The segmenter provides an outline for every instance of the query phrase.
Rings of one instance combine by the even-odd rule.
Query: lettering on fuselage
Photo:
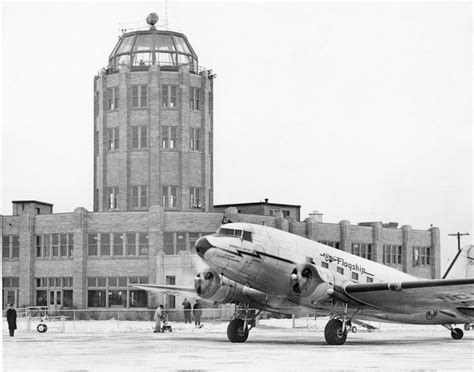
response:
[[[448,295],[438,296],[438,298],[444,301],[451,303],[471,303],[474,299],[474,293],[464,293],[456,294],[455,293]]]
[[[343,258],[335,256],[333,256],[327,253],[323,253],[319,254],[324,258],[326,262],[331,263],[335,262],[339,265],[347,268],[351,271],[359,272],[359,273],[371,276],[373,276],[373,274],[366,272],[365,268],[358,264],[354,264],[344,260]]]

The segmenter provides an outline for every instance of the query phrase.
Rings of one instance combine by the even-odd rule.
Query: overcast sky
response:
[[[446,235],[457,231],[472,233],[472,12],[470,2],[456,3],[331,3],[317,2],[295,3],[232,2],[208,3],[169,1],[167,12],[170,29],[185,33],[198,56],[200,65],[215,71],[215,203],[252,202],[268,198],[272,202],[302,205],[302,220],[313,210],[323,212],[325,222],[393,221],[419,229],[428,229],[431,224],[440,227],[442,239],[442,267],[456,251],[457,240]],[[32,199],[53,203],[55,212],[70,212],[80,205],[92,211],[93,201],[93,76],[108,63],[108,57],[119,37],[119,23],[143,23],[152,10],[165,19],[164,2],[132,3],[3,3],[2,7],[2,129],[1,214],[11,215],[11,200]]]

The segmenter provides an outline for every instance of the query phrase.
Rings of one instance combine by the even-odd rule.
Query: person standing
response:
[[[195,324],[196,326],[200,326],[200,320],[202,313],[202,307],[198,299],[196,302],[193,307],[193,315],[195,320]]]
[[[184,308],[184,318],[185,324],[189,322],[190,324],[191,322],[191,303],[185,298],[182,304]]]
[[[163,314],[163,305],[159,305],[156,310],[154,316],[155,324],[154,333],[157,333],[161,332],[161,321]]]
[[[14,332],[17,327],[16,323],[17,315],[16,311],[13,306],[13,304],[9,304],[9,308],[6,313],[10,337],[14,337]]]

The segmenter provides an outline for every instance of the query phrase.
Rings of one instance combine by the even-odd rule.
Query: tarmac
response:
[[[226,334],[227,323],[204,323],[203,328],[195,328],[193,324],[171,323],[173,332],[153,333],[153,322],[121,321],[65,321],[63,333],[61,323],[50,323],[47,333],[38,333],[32,324],[30,332],[20,320],[19,328],[14,337],[9,337],[5,319],[3,323],[3,371],[226,371],[369,370],[441,370],[474,371],[474,331],[465,332],[463,340],[453,340],[447,330],[440,326],[418,326],[383,324],[374,324],[381,329],[372,332],[359,328],[358,332],[349,334],[346,344],[341,346],[329,346],[325,343],[323,331],[326,319],[297,319],[294,329],[291,320],[262,320],[257,328],[252,329],[247,342],[241,344],[229,343]]]

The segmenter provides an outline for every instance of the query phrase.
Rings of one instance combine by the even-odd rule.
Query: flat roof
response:
[[[242,206],[246,206],[265,205],[271,206],[290,207],[301,208],[301,205],[282,204],[278,203],[273,203],[262,201],[258,202],[240,203],[222,204],[218,205],[214,205],[214,208],[223,207]]]
[[[53,204],[48,203],[35,200],[18,200],[16,201],[12,201],[13,204],[26,203],[32,203],[44,205],[53,207]]]

